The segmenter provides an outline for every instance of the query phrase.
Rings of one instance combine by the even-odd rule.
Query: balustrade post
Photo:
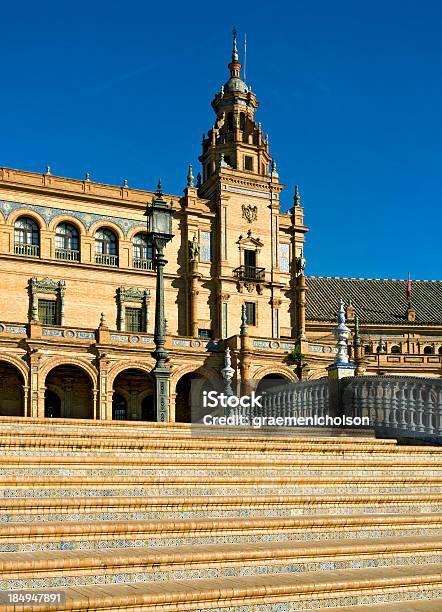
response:
[[[407,409],[406,396],[405,383],[402,381],[400,388],[400,398],[399,402],[400,408],[400,420],[399,425],[400,429],[406,430],[407,426]]]
[[[435,399],[436,395],[436,391],[432,384],[427,390],[427,409],[425,414],[427,415],[426,422],[426,432],[430,434],[434,434],[434,426],[433,424],[436,420],[435,416],[436,408],[436,403]],[[433,388],[434,390],[434,396],[434,400],[433,397]]]
[[[391,423],[392,427],[396,430],[398,426],[397,414],[398,406],[398,383],[394,382],[391,387]]]
[[[414,392],[416,387],[416,383],[411,383],[408,387],[407,392],[408,390],[408,402],[409,406],[408,415],[409,420],[407,425],[412,432],[416,432],[415,415],[416,410],[415,407],[416,400],[415,402]]]
[[[418,383],[417,386],[417,432],[425,432],[425,428],[423,419],[424,415],[425,404],[423,398],[423,388],[422,384]]]
[[[387,428],[391,428],[390,414],[391,410],[390,409],[391,405],[390,400],[390,387],[389,382],[385,380],[381,382],[382,390],[382,406],[384,414],[384,423]]]
[[[440,388],[438,392],[437,406],[436,413],[436,432],[438,436],[442,436],[442,388]]]

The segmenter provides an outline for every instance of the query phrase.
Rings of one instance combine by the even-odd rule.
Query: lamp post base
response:
[[[155,367],[152,372],[154,380],[155,392],[155,404],[158,422],[169,422],[169,386],[170,370],[165,367]]]

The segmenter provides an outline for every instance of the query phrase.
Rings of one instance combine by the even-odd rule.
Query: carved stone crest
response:
[[[257,206],[247,205],[243,204],[242,207],[242,217],[247,220],[248,223],[251,223],[257,220],[257,213],[258,211]]]

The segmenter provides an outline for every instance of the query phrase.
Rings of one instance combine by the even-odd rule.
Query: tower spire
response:
[[[237,40],[237,34],[236,27],[233,27],[233,41],[232,58],[232,62],[238,62]]]
[[[241,68],[241,64],[239,63],[239,59],[237,47],[237,32],[235,26],[233,29],[233,39],[232,60],[228,67],[230,71],[231,78],[240,78]]]

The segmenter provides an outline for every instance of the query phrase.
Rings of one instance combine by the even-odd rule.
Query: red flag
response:
[[[408,279],[406,287],[406,298],[408,302],[410,302],[411,296],[411,281],[410,272],[408,272]]]

